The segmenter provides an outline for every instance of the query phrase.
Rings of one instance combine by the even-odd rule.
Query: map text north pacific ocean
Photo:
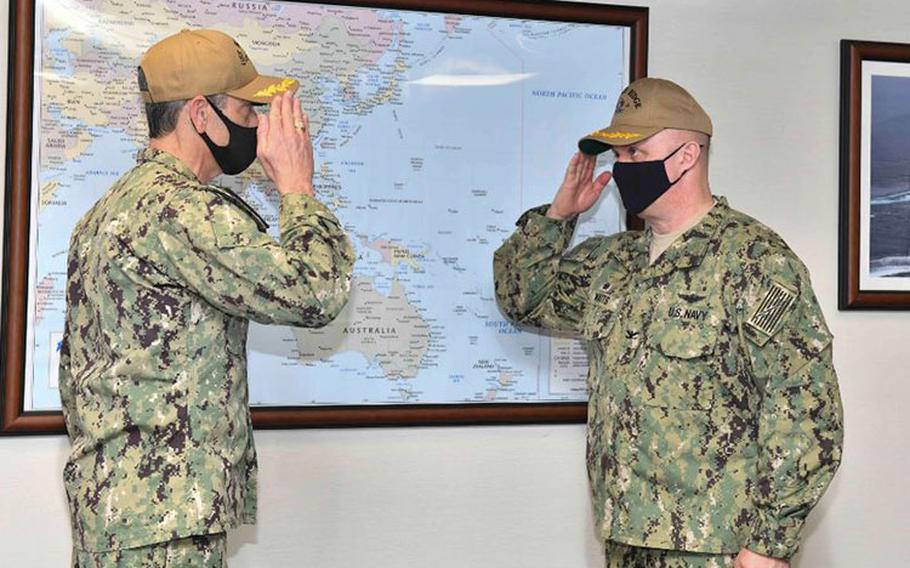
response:
[[[260,72],[298,78],[303,109],[310,115],[315,153],[317,197],[337,213],[357,251],[352,298],[339,318],[323,329],[310,330],[252,325],[249,343],[250,400],[253,405],[294,405],[545,401],[586,399],[584,350],[576,340],[547,337],[514,328],[499,312],[493,294],[491,257],[525,209],[550,201],[579,137],[606,124],[620,90],[627,83],[628,31],[617,27],[300,3],[215,0],[39,0],[37,14],[34,216],[33,231],[29,410],[59,408],[56,365],[63,320],[68,237],[77,220],[134,162],[135,153],[147,143],[146,126],[136,84],[136,67],[143,52],[156,41],[186,28],[212,27],[232,35],[243,45]],[[214,180],[239,192],[277,229],[278,195],[257,165],[238,177]],[[622,212],[612,191],[581,223],[578,237],[621,230]]]

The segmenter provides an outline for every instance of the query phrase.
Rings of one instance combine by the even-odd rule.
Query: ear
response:
[[[208,124],[210,111],[209,104],[203,96],[196,96],[188,101],[184,108],[188,114],[188,118],[191,124],[197,133],[205,132]]]
[[[696,141],[690,139],[679,152],[680,156],[682,169],[688,169],[692,167],[697,163],[704,148]]]

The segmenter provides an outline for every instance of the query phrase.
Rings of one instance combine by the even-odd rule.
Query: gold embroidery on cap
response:
[[[635,138],[641,135],[637,133],[627,132],[613,132],[599,131],[595,133],[594,132],[594,136],[612,139],[620,138],[625,139]]]
[[[295,84],[295,80],[289,78],[285,78],[279,83],[273,84],[256,92],[253,96],[260,97],[266,97],[273,96],[288,90]]]

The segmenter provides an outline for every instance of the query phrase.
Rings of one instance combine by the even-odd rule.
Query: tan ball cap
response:
[[[610,125],[581,139],[578,144],[580,150],[586,154],[598,154],[608,150],[613,146],[624,146],[638,142],[668,128],[696,131],[712,137],[713,131],[711,120],[699,104],[690,94],[677,84],[667,80],[654,78],[644,78],[631,83],[620,95]]]
[[[217,30],[199,29],[182,31],[157,42],[143,56],[139,66],[139,84],[143,99],[146,103],[158,103],[189,99],[201,95],[225,94],[254,103],[268,103],[277,94],[296,88],[298,82],[293,79],[260,75],[242,47],[231,37]]]

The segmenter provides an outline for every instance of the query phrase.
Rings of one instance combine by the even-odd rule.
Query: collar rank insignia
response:
[[[797,293],[777,282],[772,282],[763,299],[746,323],[751,329],[768,338],[772,337],[778,332],[785,317],[790,311],[796,299]]]

